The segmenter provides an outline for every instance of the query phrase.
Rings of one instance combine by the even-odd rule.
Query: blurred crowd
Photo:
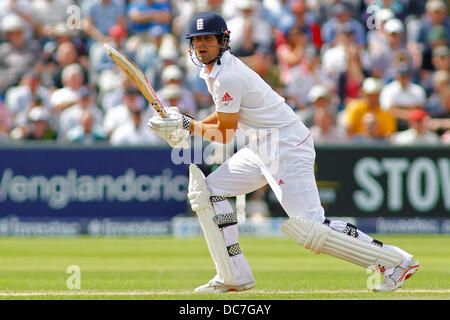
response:
[[[154,112],[134,85],[115,65],[103,49],[102,43],[107,42],[131,58],[144,72],[165,106],[176,106],[185,114],[201,119],[214,110],[213,102],[202,79],[198,77],[199,69],[191,60],[188,42],[185,38],[190,20],[197,12],[215,11],[224,17],[231,32],[231,52],[240,58],[282,95],[312,132],[316,144],[450,144],[450,56],[449,51],[450,27],[449,8],[444,0],[198,0],[194,1],[174,0],[0,0],[0,141],[11,143],[19,141],[54,141],[61,144],[164,145],[163,141],[147,128],[146,121]]]

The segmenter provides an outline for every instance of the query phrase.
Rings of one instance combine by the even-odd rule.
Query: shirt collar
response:
[[[222,70],[224,63],[226,64],[229,60],[231,57],[231,55],[229,51],[225,51],[222,55],[220,59],[222,64],[218,65],[216,60],[213,67],[210,73],[207,72],[207,70],[206,66],[203,66],[200,72],[200,73],[199,77],[203,79],[207,79],[210,77],[215,79],[220,71]]]

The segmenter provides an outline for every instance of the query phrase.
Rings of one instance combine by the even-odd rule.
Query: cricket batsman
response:
[[[187,37],[190,41],[190,51],[192,60],[201,66],[200,76],[206,83],[215,105],[215,112],[200,121],[180,114],[176,108],[169,108],[167,117],[163,118],[157,115],[148,120],[149,127],[168,142],[173,147],[178,147],[184,143],[190,133],[201,135],[205,139],[221,143],[231,142],[238,127],[248,138],[250,142],[205,178],[197,165],[191,164],[189,170],[189,188],[188,197],[193,210],[197,214],[212,258],[215,264],[217,273],[209,282],[194,289],[199,293],[218,293],[247,290],[255,287],[255,280],[248,262],[242,252],[238,242],[237,216],[227,198],[249,193],[260,188],[268,182],[289,218],[282,226],[282,231],[302,246],[316,253],[324,253],[366,268],[372,267],[384,273],[384,282],[375,286],[374,291],[395,291],[420,267],[411,254],[399,248],[374,239],[352,225],[343,221],[326,219],[321,204],[314,174],[315,149],[310,131],[285,102],[264,80],[229,51],[230,34],[224,19],[214,12],[198,13],[191,21]]]

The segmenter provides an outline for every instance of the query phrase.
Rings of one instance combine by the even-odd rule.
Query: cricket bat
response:
[[[135,84],[140,91],[162,118],[166,118],[166,113],[163,106],[144,74],[140,69],[133,61],[123,54],[114,49],[111,45],[106,43],[102,45],[107,53],[111,58],[127,75]]]

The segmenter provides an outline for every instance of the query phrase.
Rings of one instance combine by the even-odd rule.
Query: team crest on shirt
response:
[[[196,22],[197,22],[197,30],[203,30],[204,28],[204,19],[202,18],[198,18]]]
[[[221,101],[224,102],[229,102],[233,100],[233,98],[229,95],[228,91],[227,94],[226,92],[224,96],[223,96]]]

